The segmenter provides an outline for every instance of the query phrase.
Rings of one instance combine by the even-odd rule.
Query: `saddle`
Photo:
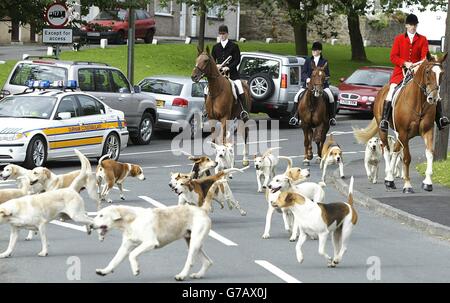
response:
[[[392,99],[392,104],[395,105],[396,101],[397,98],[402,89],[405,86],[412,80],[414,75],[411,73],[407,73],[404,79],[395,87]]]

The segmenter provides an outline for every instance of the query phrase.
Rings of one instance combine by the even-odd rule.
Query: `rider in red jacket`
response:
[[[417,28],[418,20],[417,16],[413,14],[409,14],[407,17],[405,22],[406,32],[397,36],[396,37],[390,53],[390,60],[395,66],[393,73],[390,80],[390,86],[384,105],[382,119],[380,122],[380,130],[387,132],[389,127],[388,121],[392,111],[391,103],[395,87],[400,83],[401,83],[404,77],[403,72],[404,68],[408,69],[415,63],[425,59],[428,51],[428,42],[425,36],[421,35],[416,32]],[[437,103],[435,120],[439,129],[440,130],[450,123],[447,117],[442,115],[442,107],[440,99]]]

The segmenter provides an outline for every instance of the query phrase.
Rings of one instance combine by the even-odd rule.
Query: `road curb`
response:
[[[428,219],[417,216],[383,203],[364,194],[354,189],[354,200],[356,204],[363,206],[373,211],[378,214],[392,218],[406,224],[411,227],[424,232],[432,236],[449,241],[450,241],[450,227],[434,222]],[[331,178],[336,188],[341,194],[346,195],[348,194],[348,185],[339,175],[339,169],[336,169],[333,173]],[[354,160],[344,166],[347,166],[351,163],[356,162],[361,160]]]

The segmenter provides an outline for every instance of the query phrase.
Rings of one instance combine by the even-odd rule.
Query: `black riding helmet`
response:
[[[317,41],[313,43],[312,46],[312,50],[322,50],[322,44],[319,42]]]
[[[406,17],[405,24],[413,25],[417,25],[419,22],[417,16],[414,14],[410,14]]]

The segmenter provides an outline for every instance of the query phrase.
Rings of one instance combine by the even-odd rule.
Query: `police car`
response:
[[[99,157],[106,154],[110,154],[112,159],[118,160],[121,150],[127,146],[129,134],[123,112],[111,108],[93,96],[75,90],[77,85],[76,81],[72,81],[52,83],[48,81],[28,81],[26,90],[22,93],[8,96],[0,100],[0,163],[17,162],[22,162],[25,167],[32,168],[45,165],[48,160],[73,157],[73,148],[77,148],[88,157]]]

